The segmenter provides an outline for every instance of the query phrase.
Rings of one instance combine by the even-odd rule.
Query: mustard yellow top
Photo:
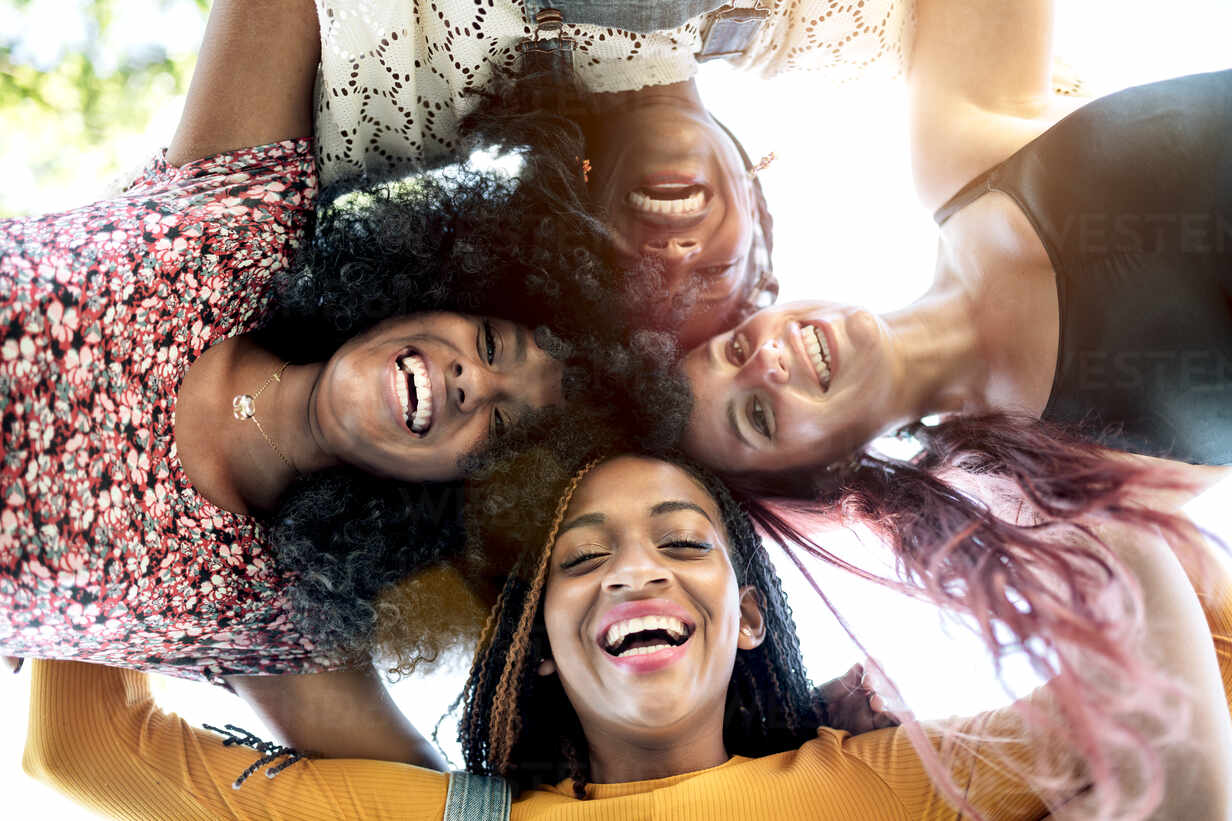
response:
[[[101,813],[129,819],[408,819],[432,821],[443,818],[448,776],[411,765],[367,760],[311,760],[298,762],[270,780],[258,771],[238,790],[230,784],[259,755],[246,748],[223,747],[220,738],[156,707],[143,673],[72,662],[43,661],[34,664],[29,736],[24,759],[25,771]],[[737,757],[715,768],[650,781],[592,785],[590,800],[573,799],[570,783],[525,793],[513,804],[512,821],[627,821],[632,818],[665,821],[777,821],[800,818],[828,821],[960,818],[930,780],[903,730],[895,728],[853,736],[825,728],[797,750],[757,759]],[[1003,766],[1007,758],[957,752],[946,760],[968,799],[990,819],[1024,821],[1046,816],[1044,804]],[[1215,641],[1226,694],[1232,677],[1232,595],[1225,586],[1217,602],[1203,601]],[[1011,736],[1017,719],[1006,710],[964,720],[962,731]],[[1030,753],[1010,747],[999,751],[1016,760]]]

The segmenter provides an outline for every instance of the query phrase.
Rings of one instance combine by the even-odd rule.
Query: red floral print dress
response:
[[[256,520],[219,509],[196,492],[184,474],[172,435],[176,396],[186,369],[209,345],[259,326],[268,307],[271,277],[290,263],[308,222],[318,190],[310,140],[300,140],[229,152],[174,168],[158,157],[119,198],[43,217],[0,221],[0,411],[3,447],[0,485],[0,654],[75,659],[146,669],[188,678],[319,671],[332,666],[293,625],[279,592],[286,586]]]

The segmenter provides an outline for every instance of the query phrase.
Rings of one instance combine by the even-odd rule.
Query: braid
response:
[[[573,475],[559,499],[514,633],[496,691],[489,742],[488,762],[495,772],[503,776],[510,770],[512,750],[520,729],[521,719],[518,709],[518,697],[526,666],[531,634],[539,608],[552,549],[560,526],[577,487],[586,474],[600,462],[594,458]]]
[[[573,791],[576,798],[580,800],[587,799],[587,787],[589,770],[588,765],[584,765],[576,747],[570,738],[566,735],[562,734],[560,738],[561,751],[565,756],[569,771],[569,775],[573,785]]]

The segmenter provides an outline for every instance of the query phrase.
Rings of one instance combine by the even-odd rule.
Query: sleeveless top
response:
[[[1069,115],[1008,159],[970,182],[934,215],[939,224],[989,190],[1009,195],[1027,216],[1046,249],[1055,272],[1060,315],[1058,356],[1052,389],[1043,419],[1077,425],[1110,447],[1197,463],[1232,463],[1232,70],[1175,79],[1129,89],[1097,100]]]

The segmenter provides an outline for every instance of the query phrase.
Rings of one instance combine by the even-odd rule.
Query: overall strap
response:
[[[678,28],[696,16],[712,11],[724,4],[725,0],[525,0],[531,18],[536,12],[546,8],[553,8],[561,11],[567,23],[588,24],[617,28],[632,32],[647,33],[653,31]]]
[[[984,194],[993,189],[993,176],[1002,166],[997,165],[974,178],[955,194],[943,205],[935,211],[933,217],[938,226],[943,226],[951,216]]]
[[[455,771],[450,773],[443,821],[506,821],[510,818],[511,794],[509,786],[502,778],[470,774],[464,771]]]

